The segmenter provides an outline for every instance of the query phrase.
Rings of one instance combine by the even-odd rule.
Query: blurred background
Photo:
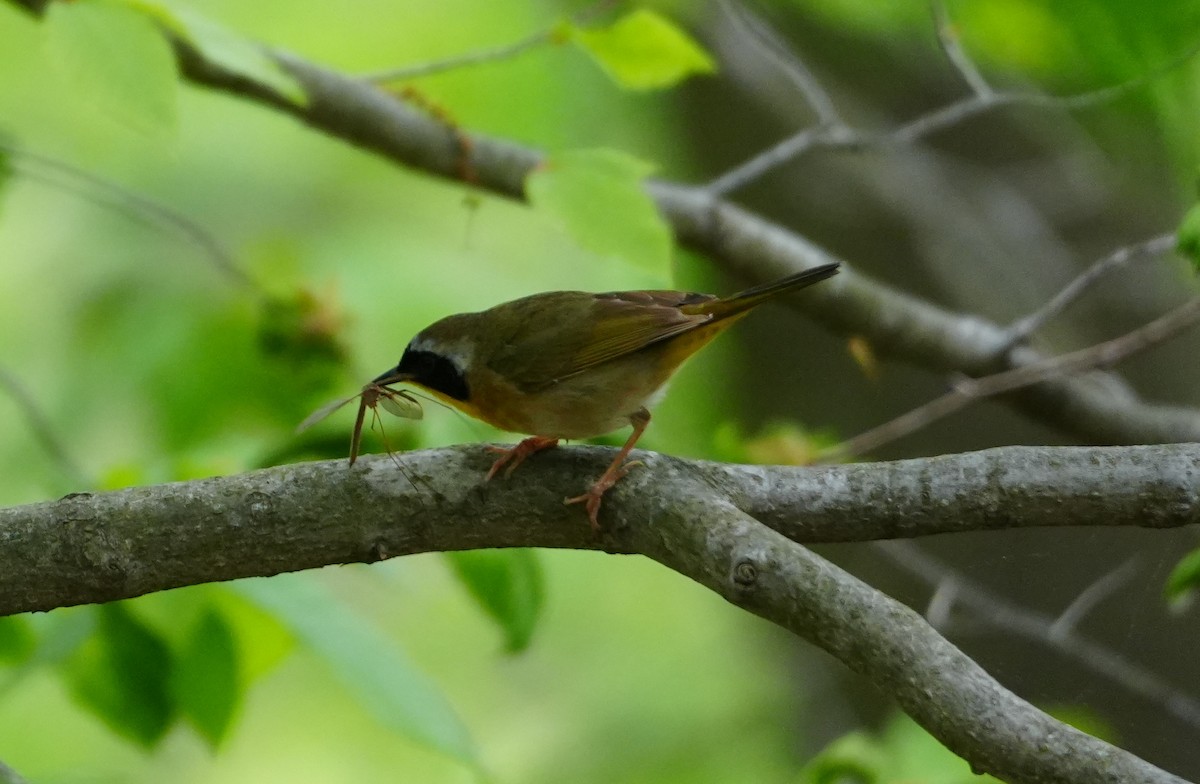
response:
[[[354,412],[345,410],[301,437],[293,429],[312,409],[394,365],[410,336],[436,318],[544,290],[674,287],[726,293],[746,284],[693,253],[675,248],[669,265],[633,264],[582,248],[547,213],[392,165],[249,102],[184,85],[165,121],[132,122],[82,86],[42,20],[0,2],[0,134],[6,168],[0,199],[0,505],[34,502],[73,492],[233,473],[286,461],[345,456]],[[649,561],[593,553],[539,552],[528,574],[542,600],[530,647],[516,654],[444,557],[425,556],[304,576],[434,683],[472,738],[478,763],[496,782],[808,782],[814,753],[853,730],[905,781],[970,781],[966,768],[939,756],[870,688],[823,654]],[[989,111],[912,145],[809,154],[750,184],[731,198],[829,249],[867,274],[947,308],[1007,323],[1037,308],[1089,263],[1115,249],[1173,230],[1196,195],[1197,60],[1175,64],[1200,42],[1200,12],[1190,3],[990,1],[947,4],[962,44],[995,87],[1064,96],[1165,72],[1119,98],[1080,111],[1026,106]],[[210,585],[124,603],[128,611],[63,610],[0,628],[0,758],[33,782],[475,781],[473,767],[394,726],[347,684],[337,659],[247,592]],[[815,120],[769,42],[726,4],[647,3],[690,33],[717,67],[662,91],[624,88],[578,46],[547,42],[508,58],[396,83],[412,101],[460,126],[551,152],[612,147],[651,163],[664,179],[704,183]],[[766,308],[699,355],[678,376],[640,446],[686,456],[783,462],[876,425],[945,391],[945,376],[850,351],[846,340],[784,308]],[[1168,611],[1161,585],[1196,532],[1008,531],[920,543],[1001,599],[1054,617],[1099,578],[1123,571],[1078,629],[1193,704],[1200,699],[1196,610]],[[437,3],[194,0],[189,7],[227,29],[353,75],[512,44],[593,6],[580,3],[454,0]],[[747,6],[803,59],[851,125],[884,131],[968,94],[940,47],[927,5],[778,0]],[[1200,778],[1200,724],[980,615],[952,624],[952,638],[1009,687],[1181,775]],[[192,651],[207,619],[218,618],[235,699],[215,724],[192,718],[122,727],[121,719],[143,710],[97,694],[105,665],[144,661],[145,650]],[[1115,275],[1034,341],[1049,352],[1085,346],[1151,319],[1193,292],[1185,265],[1166,258]],[[983,404],[879,450],[878,458],[928,455],[1016,443],[1070,443],[1070,436],[996,404]],[[1156,401],[1197,404],[1196,338],[1187,336],[1128,363],[1130,385]],[[875,546],[820,547],[823,554],[920,609],[933,587]],[[387,422],[390,445],[405,449],[506,438],[453,412],[428,405],[422,423]],[[159,639],[128,659],[94,640],[108,638]],[[197,653],[192,694],[204,694],[211,654]],[[628,7],[588,18],[601,26]]]

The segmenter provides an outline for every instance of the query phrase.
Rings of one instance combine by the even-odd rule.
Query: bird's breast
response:
[[[498,428],[512,432],[574,440],[602,435],[629,425],[631,415],[641,407],[652,405],[670,375],[659,371],[655,363],[624,358],[594,367],[531,392],[525,392],[498,376],[472,382],[472,411],[461,405],[464,411]]]

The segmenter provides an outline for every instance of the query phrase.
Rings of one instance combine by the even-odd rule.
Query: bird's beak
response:
[[[409,381],[414,377],[409,373],[400,373],[398,366],[382,374],[371,381],[372,385],[382,386]]]

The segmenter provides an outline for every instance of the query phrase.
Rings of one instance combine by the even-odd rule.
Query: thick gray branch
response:
[[[129,597],[167,588],[422,552],[512,546],[601,549],[649,556],[824,648],[892,694],[915,719],[975,766],[1013,782],[1180,782],[1129,754],[1056,723],[999,685],[916,614],[791,541],[844,540],[1023,525],[1094,525],[1177,526],[1200,521],[1200,446],[1097,448],[1007,448],[943,458],[809,469],[693,463],[651,453],[605,500],[603,537],[596,538],[579,508],[561,504],[609,461],[613,450],[575,446],[540,455],[508,481],[480,482],[492,458],[478,445],[410,453],[402,456],[403,474],[388,457],[367,458],[351,469],[342,461],[292,465],[237,476],[72,497],[0,511],[0,614]]]
[[[663,518],[680,523],[646,536],[647,555],[688,575],[742,607],[795,632],[824,649],[895,697],[905,711],[949,748],[970,762],[976,772],[987,772],[1014,784],[1037,782],[1105,784],[1183,781],[1119,749],[1063,724],[1004,688],[963,652],[943,638],[914,611],[864,583],[800,545],[766,528],[730,505],[694,500],[664,510]]]
[[[343,460],[285,466],[236,476],[94,494],[74,494],[57,501],[0,510],[0,615],[125,598],[172,587],[416,553],[489,547],[533,546],[643,552],[622,536],[626,525],[661,530],[654,516],[658,499],[695,498],[728,504],[796,542],[860,541],[1031,526],[1132,526],[1166,528],[1200,523],[1200,444],[1129,447],[1007,447],[966,454],[882,463],[816,467],[745,466],[682,460],[646,451],[635,454],[643,462],[606,497],[602,518],[612,533],[602,541],[594,538],[578,508],[562,506],[562,498],[579,493],[584,478],[601,473],[613,450],[573,446],[541,455],[507,481],[480,482],[492,458],[478,445],[407,453],[398,457],[410,482],[388,458],[367,458],[351,470]]]

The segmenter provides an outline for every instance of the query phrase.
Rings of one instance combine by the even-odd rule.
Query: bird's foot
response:
[[[592,529],[596,532],[600,531],[601,527],[598,520],[598,516],[604,493],[610,489],[634,467],[640,465],[642,461],[631,461],[622,465],[614,464],[599,478],[592,485],[585,493],[578,496],[566,498],[563,503],[568,504],[584,503]]]
[[[555,447],[560,439],[538,436],[531,436],[523,440],[514,446],[509,448],[488,445],[487,450],[502,455],[493,464],[486,476],[484,481],[490,481],[501,469],[505,469],[504,474],[506,480],[517,467],[528,457],[536,452]]]

